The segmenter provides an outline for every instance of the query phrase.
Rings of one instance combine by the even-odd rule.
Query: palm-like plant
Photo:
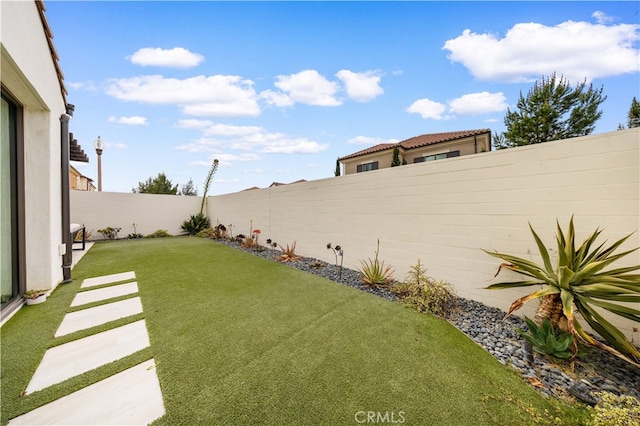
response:
[[[362,267],[360,270],[363,282],[368,286],[373,287],[385,287],[393,280],[392,276],[395,270],[390,266],[385,266],[385,262],[378,259],[379,251],[379,238],[378,240],[374,259],[360,260]]]
[[[574,336],[573,353],[577,354],[577,340],[607,351],[639,367],[640,353],[625,337],[623,333],[601,315],[594,307],[598,307],[640,323],[640,310],[617,303],[637,304],[640,300],[640,274],[631,273],[640,269],[640,265],[604,270],[614,262],[638,249],[629,250],[618,254],[612,254],[633,234],[630,234],[607,247],[603,243],[595,247],[595,241],[602,232],[599,228],[592,234],[576,249],[575,232],[572,216],[565,236],[558,222],[557,235],[558,260],[555,269],[552,265],[548,251],[530,224],[530,228],[542,257],[543,265],[511,255],[484,250],[487,254],[507,261],[499,266],[496,277],[503,268],[514,271],[531,278],[525,280],[492,284],[487,289],[502,289],[540,285],[545,287],[513,302],[508,311],[505,318],[531,300],[542,298],[536,318],[550,317],[554,326],[558,326],[557,319],[548,313],[556,308],[560,310],[562,319],[567,320],[566,330]],[[580,313],[594,331],[604,338],[611,346],[603,344],[585,332],[575,316],[576,312]]]

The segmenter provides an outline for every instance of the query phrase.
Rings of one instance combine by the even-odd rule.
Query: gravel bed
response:
[[[598,399],[594,394],[600,391],[606,391],[619,395],[630,395],[640,400],[640,369],[633,366],[603,351],[597,350],[588,350],[587,354],[577,359],[571,369],[568,363],[556,363],[543,356],[535,355],[531,365],[527,360],[527,354],[523,346],[524,341],[515,330],[515,328],[527,329],[524,320],[516,316],[512,316],[503,321],[506,312],[472,300],[458,298],[458,308],[448,321],[491,354],[501,363],[515,369],[527,382],[543,395],[564,399],[575,399],[590,405],[595,405]],[[371,288],[364,285],[361,279],[362,275],[359,271],[346,268],[338,268],[334,265],[314,258],[302,257],[296,261],[289,261],[284,264],[378,296],[392,301],[396,299],[393,293],[386,289]],[[236,242],[227,240],[215,240],[223,244],[243,250],[267,259],[276,261],[280,251],[269,249],[261,251],[246,249]]]

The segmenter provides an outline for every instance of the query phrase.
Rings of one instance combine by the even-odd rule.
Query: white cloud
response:
[[[89,80],[90,81],[82,82],[65,82],[68,86],[72,88],[77,90],[98,91],[98,87],[97,86],[93,81]]]
[[[291,106],[295,103],[289,96],[283,93],[270,90],[267,90],[260,93],[260,98],[265,100],[268,105],[273,105],[277,107],[286,107]]]
[[[296,74],[286,75],[278,75],[277,82],[273,84],[285,93],[292,101],[309,105],[326,106],[338,106],[343,103],[335,97],[339,87],[337,83],[329,81],[315,70],[305,70]]]
[[[186,115],[205,116],[234,117],[245,116],[257,116],[261,112],[257,102],[257,96],[253,88],[253,82],[237,76],[214,75],[209,77],[199,76],[184,79],[166,78],[160,75],[146,75],[142,76],[112,80],[107,87],[106,93],[120,100],[153,104],[178,104]]]
[[[104,142],[105,149],[109,148],[110,149],[114,149],[121,150],[126,149],[128,148],[126,144],[122,143],[106,142]]]
[[[178,68],[182,69],[195,67],[204,61],[204,57],[199,54],[191,52],[189,50],[179,47],[168,49],[154,48],[148,47],[140,49],[128,58],[133,64],[143,66],[152,66],[174,68]]]
[[[148,125],[147,118],[140,116],[122,117],[118,118],[114,116],[108,117],[108,122],[120,124],[131,125]]]
[[[347,140],[348,145],[349,144],[366,145],[371,146],[386,143],[395,143],[400,140],[394,139],[385,139],[373,137],[363,136],[361,135]]]
[[[425,98],[414,101],[407,109],[407,112],[420,114],[423,119],[429,119],[439,120],[443,119],[443,115],[446,110],[446,106],[441,103],[435,102],[426,98]]]
[[[359,102],[365,102],[373,100],[378,96],[384,93],[384,91],[379,85],[381,78],[375,71],[369,71],[358,73],[348,70],[340,70],[335,76],[344,83],[348,97]]]
[[[458,98],[448,101],[449,111],[452,114],[467,116],[504,111],[508,108],[508,104],[506,98],[502,92],[494,93],[490,93],[485,91],[485,92],[466,94]]]
[[[177,127],[187,129],[199,129],[210,126],[214,123],[208,120],[188,119],[184,119],[178,121]]]
[[[242,126],[219,124],[215,124],[213,123],[202,131],[207,136],[221,136],[226,137],[251,135],[261,133],[265,130],[257,126]]]
[[[615,19],[604,12],[599,11],[595,11],[591,16],[597,20],[595,21],[599,24],[607,24],[615,21]]]
[[[536,23],[520,23],[515,25],[501,38],[494,34],[479,34],[467,29],[458,37],[445,42],[443,49],[449,51],[448,59],[462,63],[477,79],[509,82],[530,82],[555,72],[563,75],[572,83],[578,83],[586,79],[590,81],[596,78],[638,72],[638,64],[640,60],[640,50],[633,47],[640,39],[640,24],[630,24],[606,25],[583,22],[566,21],[555,26],[547,26]],[[602,21],[604,14],[596,14],[596,18]]]
[[[204,137],[185,145],[180,145],[175,149],[192,152],[221,152],[225,150],[248,151],[257,156],[257,153],[272,153],[295,154],[316,153],[326,150],[330,146],[303,138],[297,138],[281,133],[274,133],[258,126],[239,126],[211,123],[211,125],[201,128]]]

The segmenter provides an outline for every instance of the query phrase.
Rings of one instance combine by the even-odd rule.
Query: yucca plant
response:
[[[532,319],[525,317],[525,321],[528,327],[528,331],[517,328],[515,329],[525,340],[531,344],[533,349],[539,353],[561,359],[568,359],[574,357],[571,348],[573,345],[573,335],[569,333],[561,333],[557,335],[548,317],[544,321],[539,327]]]
[[[604,270],[610,265],[621,258],[638,250],[638,248],[615,254],[613,253],[633,234],[630,234],[607,247],[603,243],[595,247],[595,242],[603,230],[598,229],[577,248],[575,242],[575,232],[572,216],[566,235],[557,223],[557,239],[558,259],[554,269],[548,251],[531,225],[529,225],[543,261],[543,265],[511,255],[484,250],[487,254],[507,261],[499,266],[496,276],[504,269],[512,270],[530,278],[525,280],[492,284],[487,289],[506,289],[539,285],[543,288],[514,301],[507,312],[505,318],[531,300],[542,298],[535,318],[550,318],[552,324],[557,327],[561,320],[566,320],[566,330],[576,337],[573,343],[573,355],[577,353],[577,340],[607,351],[640,368],[640,352],[625,337],[621,331],[603,317],[594,307],[598,307],[636,322],[640,322],[640,310],[617,303],[637,304],[640,300],[640,274],[631,273],[640,269],[640,265]],[[574,316],[577,310],[594,331],[604,338],[609,345],[604,344],[587,334]],[[555,310],[561,315],[552,315]]]
[[[387,286],[393,279],[392,277],[394,270],[391,266],[385,266],[384,261],[379,261],[378,257],[379,253],[379,238],[378,240],[374,259],[369,259],[365,261],[360,260],[362,267],[360,271],[363,275],[362,279],[368,286],[375,287],[380,287]]]

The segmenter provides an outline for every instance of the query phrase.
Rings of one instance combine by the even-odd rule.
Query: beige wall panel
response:
[[[133,222],[135,223],[137,232],[146,235],[162,229],[173,235],[182,235],[181,224],[192,215],[197,214],[200,210],[202,198],[193,196],[183,196],[148,194],[117,193],[90,191],[70,191],[71,213],[71,222],[85,225],[88,230],[93,230],[93,239],[102,239],[102,235],[97,230],[108,227],[121,228],[119,237],[124,238],[129,234],[134,232]]]
[[[610,241],[640,229],[640,172],[639,129],[626,130],[532,146],[385,169],[304,183],[212,197],[210,215],[226,223],[248,224],[250,219],[268,218],[268,233],[261,235],[286,245],[296,240],[299,254],[332,262],[334,254],[326,249],[326,243],[341,244],[345,251],[344,265],[358,269],[361,260],[373,257],[377,239],[380,239],[380,258],[396,268],[396,278],[402,278],[419,257],[433,277],[450,281],[459,294],[504,309],[516,298],[528,292],[484,290],[493,280],[499,261],[485,254],[481,249],[493,249],[538,260],[537,248],[528,228],[530,222],[551,250],[555,250],[556,219],[565,228],[571,215],[575,215],[575,222],[579,239],[585,238],[598,227],[605,227],[604,237]],[[630,322],[614,319],[628,336],[640,342],[640,337]],[[638,247],[640,241],[637,233],[625,244],[625,248]],[[636,253],[625,260],[624,264],[640,263],[640,253]],[[522,313],[531,314],[535,308],[533,304]]]

